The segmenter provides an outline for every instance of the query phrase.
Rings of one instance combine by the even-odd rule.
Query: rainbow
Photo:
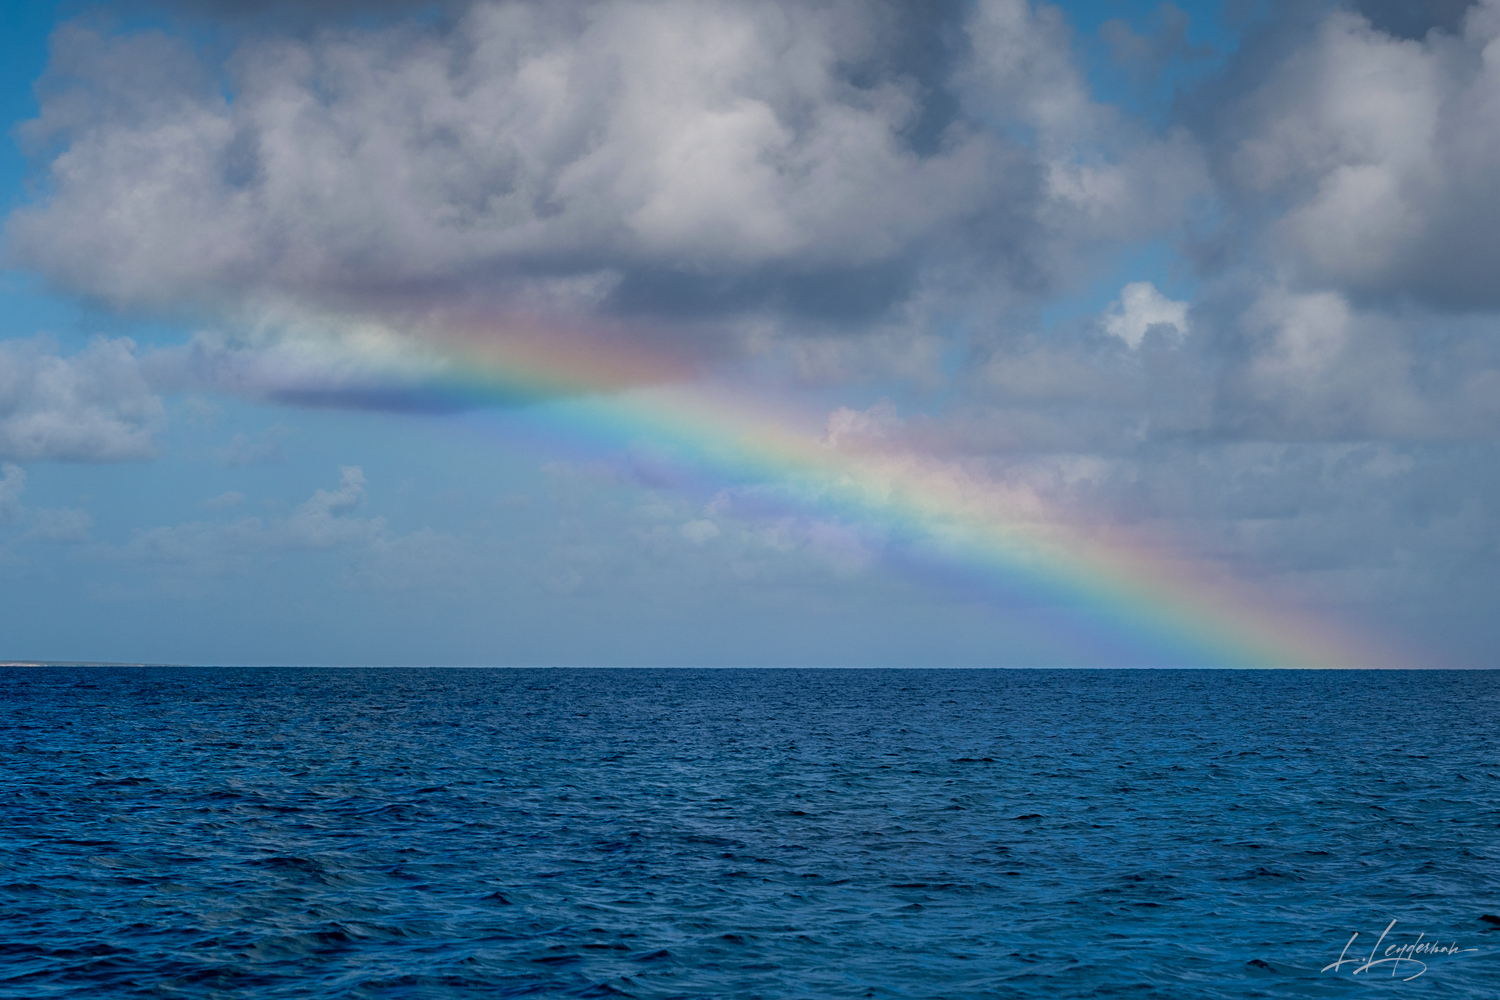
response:
[[[1159,650],[1170,664],[1225,667],[1356,668],[1400,666],[1399,658],[1353,631],[1286,606],[1201,558],[1060,509],[1028,489],[996,481],[958,462],[926,456],[888,443],[878,435],[843,434],[787,400],[752,394],[695,373],[668,353],[652,354],[609,332],[528,322],[449,318],[393,334],[386,341],[422,345],[421,375],[400,387],[430,410],[509,406],[505,427],[557,446],[621,449],[644,443],[664,450],[699,483],[712,488],[752,487],[773,490],[782,502],[803,512],[856,526],[911,562],[936,567],[984,587],[1022,594],[1032,605],[1054,608],[1077,630],[1107,633],[1116,648]],[[344,321],[324,318],[312,324],[325,330]]]

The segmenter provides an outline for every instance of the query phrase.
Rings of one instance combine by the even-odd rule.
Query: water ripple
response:
[[[1493,1000],[1500,977],[1500,674],[1129,671],[268,670],[47,668],[1,670],[0,997],[937,997],[1326,997],[1372,987]],[[1387,943],[1437,939],[1476,951],[1428,957],[1425,975],[1403,983],[1416,967],[1324,970],[1356,930],[1366,947],[1395,919]]]

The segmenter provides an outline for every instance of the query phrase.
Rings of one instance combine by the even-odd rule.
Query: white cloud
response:
[[[0,456],[23,460],[64,460],[94,462],[140,460],[156,457],[154,435],[165,425],[164,406],[147,384],[131,340],[96,340],[84,350],[67,358],[57,354],[45,340],[0,340]]]
[[[48,156],[46,198],[13,214],[8,228],[15,257],[69,291],[144,310],[210,305],[240,330],[286,305],[416,318],[461,301],[481,312],[621,320],[617,337],[660,337],[691,353],[769,323],[779,336],[818,341],[794,360],[815,380],[871,368],[827,334],[872,331],[886,339],[882,362],[920,380],[935,378],[933,332],[949,314],[1006,308],[1071,279],[1095,244],[1173,230],[1206,181],[1200,154],[1181,132],[1155,138],[1089,98],[1057,11],[1016,0],[987,0],[971,9],[846,0],[601,0],[573,5],[482,0],[464,7],[446,28],[397,23],[294,35],[249,31],[226,66],[203,66],[189,45],[149,31],[109,38],[76,24],[61,28],[29,141]],[[241,372],[247,392],[268,371]]]
[[[1168,299],[1151,282],[1133,282],[1123,286],[1119,299],[1105,312],[1104,323],[1106,331],[1124,341],[1132,348],[1139,347],[1147,331],[1153,326],[1162,325],[1172,328],[1179,336],[1187,334],[1188,302]]]
[[[899,138],[917,111],[912,84],[894,77],[862,89],[840,77],[840,63],[869,55],[879,26],[863,5],[699,2],[641,3],[620,0],[573,12],[533,3],[475,3],[449,35],[399,28],[247,42],[233,63],[235,100],[224,101],[186,47],[150,33],[110,40],[75,26],[61,30],[42,116],[27,134],[66,147],[50,166],[54,198],[13,218],[12,234],[21,256],[70,286],[122,303],[164,303],[258,287],[328,290],[346,281],[374,289],[390,282],[446,281],[467,271],[616,256],[654,266],[721,269],[785,260],[854,265],[886,257],[984,200],[986,143],[971,135],[928,157],[914,155]],[[91,108],[68,85],[116,87],[119,100]]]
[[[361,467],[340,467],[340,482],[338,488],[332,491],[317,489],[311,498],[298,506],[289,517],[273,526],[266,537],[274,543],[293,548],[329,548],[352,541],[368,540],[383,533],[385,524],[382,518],[360,519],[346,516],[362,504],[365,495],[366,481]]]

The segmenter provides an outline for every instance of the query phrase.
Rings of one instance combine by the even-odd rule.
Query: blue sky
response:
[[[696,467],[677,441],[578,424],[587,364],[614,373],[607,396],[713,384],[812,427],[823,443],[946,471],[1068,530],[1120,539],[1297,618],[1434,665],[1490,665],[1496,585],[1500,199],[1489,182],[1500,156],[1500,77],[1479,55],[1500,33],[1497,3],[1025,3],[602,2],[247,4],[187,0],[160,4],[8,4],[0,46],[5,271],[0,272],[0,659],[357,664],[1221,665],[1211,651],[1129,622],[1111,602],[1050,597],[1016,566],[993,573],[934,556],[920,533],[798,495],[788,483]],[[561,381],[520,409],[496,387],[543,377],[492,359],[571,350]]]

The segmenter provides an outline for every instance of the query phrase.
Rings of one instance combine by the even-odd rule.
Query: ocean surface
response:
[[[1500,672],[14,668],[0,671],[0,997],[466,998],[631,996],[644,998],[999,997],[1500,997]]]

